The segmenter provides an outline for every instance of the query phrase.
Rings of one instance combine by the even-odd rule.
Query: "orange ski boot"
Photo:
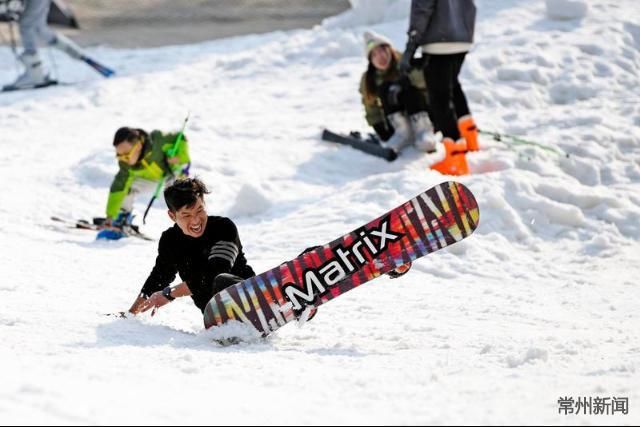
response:
[[[456,143],[450,138],[444,138],[443,143],[445,147],[445,157],[442,161],[438,162],[431,166],[432,169],[446,175],[465,175],[469,174],[469,170],[466,158],[467,149],[465,140],[461,137]]]
[[[467,151],[479,151],[478,138],[478,129],[472,116],[466,115],[458,120],[458,128],[461,136],[466,140],[467,144]]]

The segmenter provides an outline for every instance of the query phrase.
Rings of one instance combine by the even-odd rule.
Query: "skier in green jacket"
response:
[[[161,181],[166,179],[170,182],[177,178],[188,177],[190,159],[186,137],[179,138],[180,133],[164,133],[155,129],[150,134],[141,129],[122,127],[116,131],[113,143],[120,168],[111,185],[106,210],[106,226],[120,227],[131,224],[133,205],[136,196],[141,193],[153,193]],[[174,150],[175,156],[170,155]]]

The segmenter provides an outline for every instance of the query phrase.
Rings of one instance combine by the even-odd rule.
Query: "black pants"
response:
[[[432,120],[436,129],[442,131],[444,137],[449,137],[455,141],[459,139],[460,135],[457,124],[458,118],[470,114],[468,104],[458,78],[466,53],[449,55],[429,55],[424,71],[425,77],[429,91],[432,114]]]
[[[398,112],[406,112],[409,116],[429,109],[423,92],[409,83],[408,79],[404,78],[396,82],[388,82],[382,85],[378,91],[378,95],[382,102],[383,109],[386,116]],[[395,103],[389,95],[390,89],[394,85],[399,85],[401,89]]]
[[[238,276],[232,274],[226,273],[222,273],[215,277],[212,287],[213,289],[212,296],[223,290],[244,280],[246,280]]]
[[[243,278],[232,274],[226,273],[221,273],[215,277],[208,288],[205,292],[205,295],[201,295],[198,299],[206,302],[202,305],[198,305],[201,311],[204,313],[207,303],[219,292],[244,280]]]
[[[398,112],[403,112],[410,116],[420,112],[427,112],[433,122],[433,120],[428,100],[425,96],[423,91],[410,84],[409,80],[405,78],[394,82],[387,82],[379,87],[378,92],[378,96],[381,100],[385,117]],[[374,128],[382,140],[387,140],[393,135],[394,131],[392,125],[385,120],[384,124],[374,126]],[[401,89],[396,100],[393,100],[389,93],[393,85],[400,85]]]

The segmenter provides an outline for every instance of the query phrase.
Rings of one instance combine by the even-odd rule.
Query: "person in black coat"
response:
[[[443,144],[452,146],[457,145],[463,151],[469,150],[474,151],[478,149],[477,128],[470,112],[466,98],[458,77],[466,55],[472,47],[475,26],[476,8],[473,0],[412,0],[410,22],[406,49],[400,62],[400,69],[407,73],[411,67],[411,60],[419,46],[422,50],[423,56],[426,56],[424,72],[426,81],[429,88],[434,126],[443,133]]]
[[[133,315],[162,307],[177,298],[190,296],[197,307],[203,311],[210,300],[216,293],[242,280],[256,275],[246,260],[236,226],[230,218],[215,216],[209,216],[205,210],[204,196],[208,191],[205,185],[197,178],[178,180],[164,191],[165,200],[169,208],[168,215],[176,224],[163,233],[159,242],[156,263],[129,311]],[[170,286],[177,274],[181,277],[182,282],[174,287]]]

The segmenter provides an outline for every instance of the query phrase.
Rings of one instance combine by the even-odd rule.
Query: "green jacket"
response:
[[[124,162],[119,162],[119,171],[112,182],[106,210],[107,217],[114,219],[118,216],[120,209],[125,198],[128,194],[134,181],[141,179],[150,181],[159,182],[166,176],[180,176],[182,170],[190,161],[186,136],[182,141],[176,154],[180,161],[171,167],[167,161],[169,152],[175,143],[178,133],[163,133],[155,129],[145,141],[139,161],[133,167]]]
[[[377,95],[370,97],[366,95],[366,79],[367,73],[365,72],[362,76],[359,90],[362,97],[362,103],[364,107],[367,123],[371,126],[382,123],[386,123],[386,119],[381,100]],[[408,75],[411,85],[419,89],[423,92],[426,101],[428,101],[427,87],[422,69],[413,68]],[[375,83],[377,88],[386,82],[397,80],[400,75],[397,65],[395,69],[390,69],[384,72],[376,70]]]

